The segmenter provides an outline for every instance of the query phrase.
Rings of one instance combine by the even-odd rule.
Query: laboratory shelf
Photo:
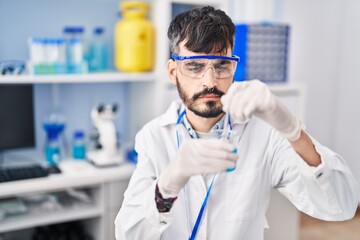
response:
[[[151,72],[141,73],[133,73],[111,72],[107,72],[105,73],[97,73],[75,74],[51,75],[27,75],[5,76],[0,76],[0,84],[38,84],[61,83],[88,83],[111,82],[140,82],[155,81],[155,73]]]
[[[79,221],[91,224],[86,228],[95,239],[112,239],[113,228],[113,224],[116,214],[120,208],[123,199],[123,195],[128,184],[129,179],[135,168],[134,164],[124,163],[120,165],[98,168],[86,161],[76,161],[72,159],[66,159],[59,164],[62,173],[58,174],[53,174],[47,177],[7,182],[0,184],[0,201],[3,199],[16,198],[23,199],[28,211],[23,214],[18,214],[14,215],[6,214],[4,218],[0,220],[0,233],[14,233],[17,237],[16,232],[40,226],[46,226],[52,224]],[[58,196],[58,201],[63,206],[59,209],[49,210],[41,210],[41,207],[31,202],[33,198],[36,202],[37,196],[42,196],[43,194]],[[61,197],[70,190],[81,191],[85,191],[91,200],[89,203],[80,198],[72,197],[68,203]],[[24,239],[22,238],[13,238],[16,239]]]
[[[82,220],[99,217],[103,216],[102,215],[102,209],[98,206],[86,204],[81,205],[77,205],[76,208],[72,207],[72,208],[60,210],[38,213],[18,214],[20,215],[8,216],[0,221],[0,232],[8,232],[21,229],[25,229],[30,228],[47,225],[53,224],[73,221]]]
[[[5,198],[24,195],[30,193],[37,193],[62,190],[70,188],[79,188],[89,186],[96,186],[107,182],[120,181],[125,181],[129,179],[135,167],[133,164],[127,163],[117,166],[105,168],[97,168],[90,163],[72,160],[64,160],[59,166],[62,171],[62,174],[54,174],[47,177],[6,182],[0,184],[0,199]]]

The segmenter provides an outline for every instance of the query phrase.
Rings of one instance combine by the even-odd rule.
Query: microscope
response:
[[[117,133],[114,121],[118,108],[116,104],[109,104],[105,105],[101,104],[100,105],[93,107],[91,111],[91,118],[94,126],[97,131],[97,141],[95,150],[88,151],[87,155],[87,159],[95,165],[100,167],[104,166],[115,165],[122,163],[123,159],[122,155],[118,149],[117,144]]]

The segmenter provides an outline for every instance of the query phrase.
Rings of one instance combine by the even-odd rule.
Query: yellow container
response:
[[[151,71],[154,66],[154,54],[155,50],[154,41],[154,28],[150,21],[146,19],[146,16],[149,8],[148,3],[129,1],[120,3],[120,8],[122,11],[123,19],[118,21],[115,27],[114,33],[115,55],[114,53],[115,66],[117,70],[125,72],[138,72]]]

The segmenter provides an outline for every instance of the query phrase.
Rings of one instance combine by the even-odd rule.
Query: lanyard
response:
[[[189,236],[189,240],[195,240],[196,235],[202,218],[203,214],[204,211],[213,185],[216,175],[215,175],[212,180],[210,185],[208,189],[197,217],[196,222],[193,229],[190,238]],[[183,110],[179,116],[176,122],[176,126],[177,125],[180,123],[186,112],[186,110]],[[230,125],[230,129],[232,128],[230,120],[231,119],[225,118],[225,122],[224,127],[227,127],[229,123]],[[180,140],[178,131],[176,129],[177,146],[180,147]]]
[[[203,203],[201,207],[195,224],[191,235],[189,239],[190,240],[195,240],[195,239],[200,222],[202,218],[203,213],[205,209],[208,199],[209,196],[213,185],[214,179],[215,181],[215,175],[212,180],[206,195],[204,199]]]

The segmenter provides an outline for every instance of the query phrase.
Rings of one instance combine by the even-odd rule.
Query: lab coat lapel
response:
[[[195,222],[204,199],[207,191],[205,182],[202,176],[200,175],[195,175],[197,176],[192,176],[189,180],[186,186],[186,191],[188,196],[187,196],[189,200],[188,205],[190,216],[191,226],[193,226]]]

